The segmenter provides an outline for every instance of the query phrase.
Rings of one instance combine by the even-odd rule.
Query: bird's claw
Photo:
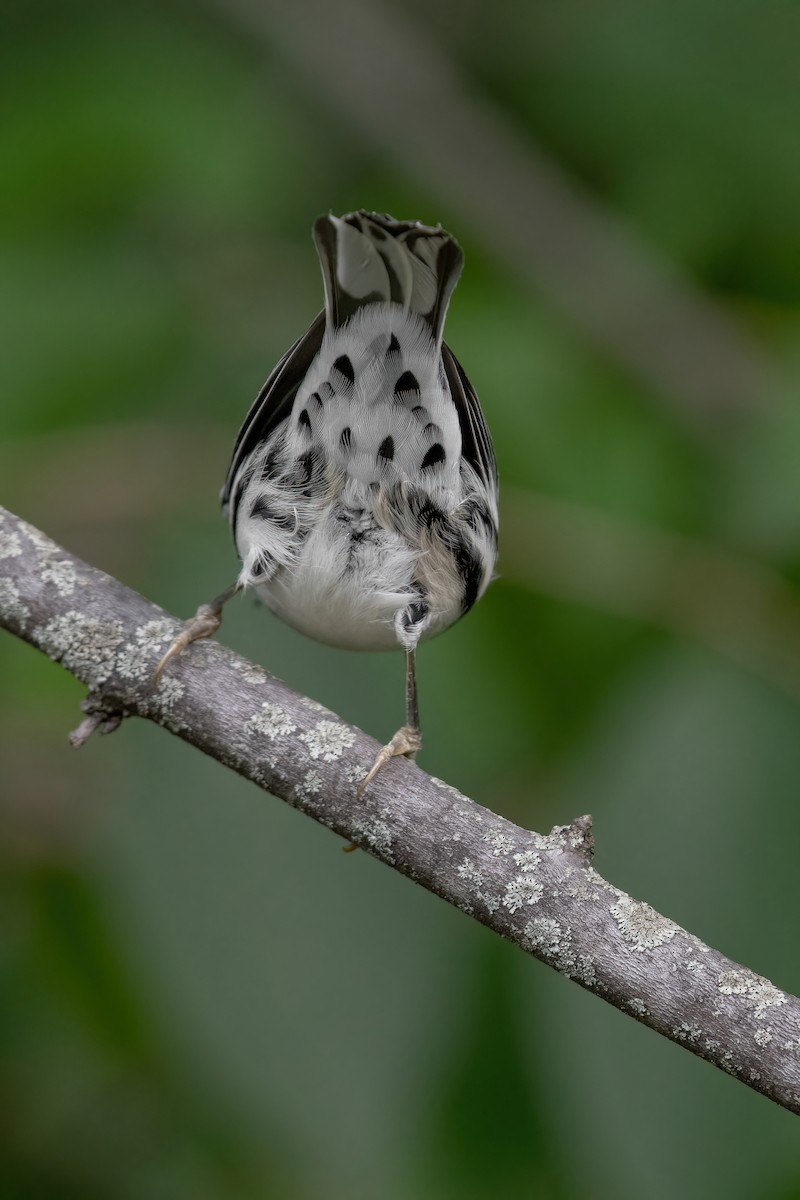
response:
[[[213,635],[218,630],[221,623],[221,612],[219,608],[211,604],[202,604],[197,610],[195,616],[185,623],[184,629],[174,640],[160,661],[152,677],[152,686],[157,687],[166,665],[193,642]]]
[[[400,756],[409,757],[412,761],[421,747],[421,738],[419,730],[409,726],[405,726],[396,732],[388,744],[382,747],[369,771],[358,787],[356,794],[356,799],[361,799],[367,787],[379,772],[393,757]]]

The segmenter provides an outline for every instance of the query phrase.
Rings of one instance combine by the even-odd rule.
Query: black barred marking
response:
[[[326,380],[320,387],[318,393],[314,394],[320,404],[324,401],[330,399],[334,393],[334,389],[330,382]]]
[[[341,355],[335,361],[333,365],[334,370],[337,370],[348,382],[352,386],[354,382],[355,375],[353,366],[350,358],[346,355]]]
[[[463,599],[462,606],[464,612],[468,611],[477,600],[483,576],[483,568],[481,559],[465,544],[461,544],[455,552],[456,564],[462,581],[463,591]]]
[[[298,416],[298,426],[302,429],[304,429],[310,432],[311,430],[311,421],[308,413],[306,409],[303,409]]]
[[[467,612],[477,600],[483,580],[484,572],[484,563],[481,556],[469,539],[465,539],[463,529],[453,525],[450,520],[445,518],[436,531],[452,555],[462,584],[462,611]]]
[[[309,403],[315,403],[318,408],[323,407],[323,401],[319,393],[320,392],[313,392],[309,399]]]
[[[378,449],[378,458],[387,461],[393,460],[395,451],[393,436],[389,435],[382,441]]]
[[[416,514],[418,521],[431,530],[435,525],[440,525],[446,520],[446,516],[443,510],[434,504],[430,498],[426,498]]]
[[[429,435],[433,438],[440,438],[442,434],[441,428],[436,424],[430,421],[423,429],[423,434]]]
[[[271,504],[266,496],[259,496],[254,502],[250,511],[250,517],[266,521],[281,529],[294,531],[297,523],[294,514],[279,513]]]
[[[420,624],[425,621],[429,614],[429,606],[425,600],[421,599],[411,603],[404,611],[401,616],[401,622],[405,630],[409,630],[414,625]]]
[[[298,457],[297,464],[301,472],[304,476],[304,482],[310,478],[314,471],[317,461],[317,456],[314,450],[309,450]]]
[[[357,524],[363,521],[367,511],[363,508],[347,506],[338,502],[332,510],[332,516],[338,521],[344,524]]]
[[[406,303],[406,289],[397,272],[390,256],[386,253],[379,252],[379,256],[385,270],[389,285],[389,295],[383,298],[399,303]]]
[[[396,396],[405,393],[413,392],[420,393],[420,386],[416,377],[411,371],[406,370],[398,379],[395,385],[394,392]]]
[[[417,522],[428,530],[433,537],[439,538],[453,558],[462,586],[462,611],[466,612],[477,600],[484,577],[484,563],[481,555],[465,532],[462,522],[456,523],[423,492],[418,492],[411,502]]]
[[[243,495],[250,478],[250,473],[244,473],[237,481],[233,494],[231,502],[231,511],[235,516],[238,512]]]
[[[354,569],[366,546],[378,546],[384,536],[384,532],[374,524],[364,523],[370,519],[366,510],[360,509],[353,509],[342,506],[338,506],[334,513],[335,518],[348,528],[347,560],[342,564],[343,574]]]
[[[274,479],[283,465],[286,451],[285,441],[282,435],[270,448],[262,465],[260,476],[261,482]]]
[[[265,575],[270,568],[272,560],[269,555],[263,553],[254,563],[251,569],[251,573],[254,578],[259,578]]]
[[[465,518],[472,529],[477,533],[483,531],[486,535],[496,539],[497,533],[496,525],[486,505],[478,500],[472,500],[464,507]]]
[[[320,458],[316,450],[312,448],[297,457],[283,476],[282,482],[291,487],[299,487],[304,489],[303,495],[310,495],[310,488],[308,487],[317,471],[320,464]]]
[[[391,355],[400,353],[400,344],[395,334],[393,333],[390,338],[388,346],[385,353],[387,357]]]
[[[425,454],[422,460],[421,467],[422,470],[429,469],[445,461],[446,456],[443,445],[437,442],[432,445]]]
[[[427,418],[429,415],[427,409],[421,405],[416,405],[411,410],[413,415],[417,416],[420,421]]]
[[[340,438],[340,444],[342,449],[346,451],[350,450],[352,442],[352,435],[350,427],[346,427],[341,431]]]

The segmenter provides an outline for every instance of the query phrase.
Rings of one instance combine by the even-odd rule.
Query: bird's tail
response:
[[[340,326],[364,305],[375,302],[394,302],[426,319],[436,342],[440,343],[449,299],[461,273],[464,258],[457,243],[445,230],[362,210],[339,217],[329,215],[318,218],[314,227],[314,238],[323,273],[327,324],[330,329]]]

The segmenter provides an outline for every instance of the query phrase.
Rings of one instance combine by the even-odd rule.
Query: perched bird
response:
[[[243,567],[236,583],[211,604],[202,606],[159,665],[157,676],[171,655],[218,628],[222,604],[241,588],[253,588],[266,605],[297,630],[333,646],[364,650],[402,648],[406,655],[406,723],[383,748],[359,788],[359,796],[382,765],[395,755],[414,757],[421,744],[415,672],[416,645],[450,626],[480,598],[493,574],[497,550],[497,474],[491,441],[476,395],[458,361],[442,339],[446,310],[464,263],[460,247],[445,230],[361,210],[341,217],[321,216],[314,225],[314,238],[323,273],[325,306],[308,331],[281,359],[253,404],[240,431],[221,496]]]

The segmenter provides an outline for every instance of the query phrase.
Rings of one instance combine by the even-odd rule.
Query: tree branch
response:
[[[109,733],[122,714],[149,718],[353,842],[627,1014],[722,1069],[793,1112],[800,1113],[800,1001],[706,945],[668,919],[606,882],[592,867],[591,819],[586,815],[543,836],[511,824],[405,760],[393,760],[357,803],[354,788],[377,753],[375,741],[218,643],[199,643],[174,663],[155,691],[150,682],[157,661],[181,625],[177,620],[118,581],[82,562],[25,522],[0,507],[0,624],[48,654],[90,687],[86,718],[73,738],[80,742],[96,728]]]

